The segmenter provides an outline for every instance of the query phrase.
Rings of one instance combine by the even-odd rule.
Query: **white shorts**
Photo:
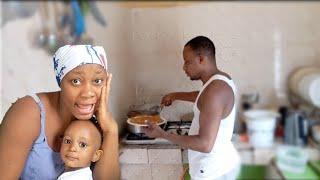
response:
[[[237,166],[230,171],[218,178],[212,179],[203,179],[195,178],[191,177],[191,180],[235,180],[239,175],[241,169],[241,165],[240,162]]]

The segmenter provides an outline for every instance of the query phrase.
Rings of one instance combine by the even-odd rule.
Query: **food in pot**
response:
[[[138,111],[131,111],[127,113],[127,117],[130,118],[141,115],[142,113]]]
[[[145,125],[148,123],[146,122],[156,123],[156,124],[160,123],[164,121],[165,120],[161,119],[159,115],[138,115],[134,117],[131,117],[129,120],[130,122],[136,124]]]

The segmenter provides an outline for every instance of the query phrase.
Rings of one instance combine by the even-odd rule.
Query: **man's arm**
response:
[[[164,104],[165,106],[169,106],[171,105],[173,101],[178,100],[184,101],[195,102],[196,99],[198,95],[199,91],[195,91],[191,92],[178,92],[170,93],[166,95],[162,98],[162,100],[161,104]]]
[[[151,136],[161,137],[169,140],[185,148],[191,149],[197,151],[207,153],[211,151],[213,147],[218,131],[221,119],[224,117],[225,104],[232,99],[232,92],[231,88],[227,86],[224,82],[214,81],[204,90],[199,99],[198,103],[198,107],[200,111],[199,124],[199,135],[183,136],[177,135],[169,133],[164,131],[160,128],[152,124],[150,128],[146,129],[146,133]],[[154,129],[154,131],[151,130]]]

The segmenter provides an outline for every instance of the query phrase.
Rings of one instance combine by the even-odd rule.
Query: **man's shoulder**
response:
[[[201,95],[201,101],[222,101],[226,101],[230,98],[228,97],[233,97],[233,90],[231,86],[226,82],[222,80],[214,80],[204,89]]]
[[[205,89],[204,91],[206,91],[210,94],[217,94],[231,90],[232,92],[232,89],[229,83],[223,80],[219,79],[216,79],[214,80],[208,84],[208,85]]]

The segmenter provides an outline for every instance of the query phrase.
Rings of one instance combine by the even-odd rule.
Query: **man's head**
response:
[[[61,145],[60,153],[61,157],[65,164],[65,168],[68,170],[76,169],[90,166],[91,162],[95,162],[99,160],[103,152],[100,148],[101,147],[102,139],[101,132],[100,134],[99,130],[92,121],[88,120],[76,120],[72,121],[65,131],[62,144]]]
[[[186,43],[183,50],[184,65],[183,68],[186,73],[190,78],[192,80],[196,80],[200,79],[202,72],[207,69],[212,67],[216,68],[215,55],[215,48],[214,44],[209,38],[202,36],[197,36]]]

